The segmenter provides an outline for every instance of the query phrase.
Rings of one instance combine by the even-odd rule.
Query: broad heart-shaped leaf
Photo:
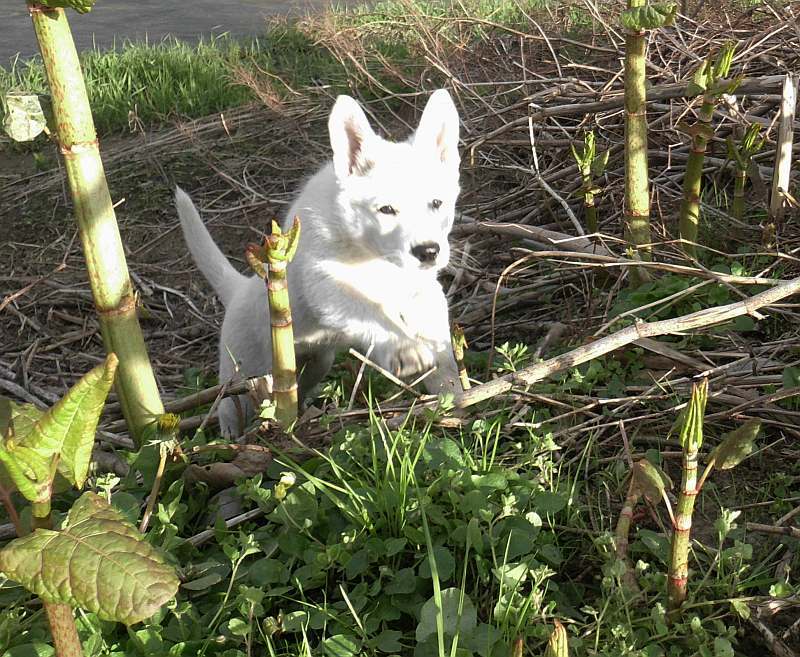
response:
[[[3,128],[10,138],[18,142],[27,142],[32,141],[47,128],[46,118],[38,97],[36,95],[16,93],[8,93],[5,97],[5,115],[3,121]]]
[[[0,572],[21,584],[47,602],[61,602],[96,613],[101,619],[117,621],[130,625],[151,616],[177,592],[179,581],[173,569],[122,515],[96,494],[88,492],[82,495],[72,508],[61,531],[38,529],[31,534],[13,541],[0,551]]]
[[[108,393],[113,382],[118,360],[115,354],[110,353],[104,363],[96,367],[85,375],[68,391],[66,395],[42,416],[25,436],[17,434],[20,444],[37,451],[43,458],[47,459],[59,454],[59,469],[66,479],[78,488],[82,487],[88,472],[97,424]]]
[[[723,437],[722,442],[713,449],[709,456],[714,462],[716,468],[724,470],[733,468],[753,452],[754,442],[761,428],[761,421],[751,420]]]
[[[637,32],[645,30],[650,30],[671,25],[674,21],[677,11],[677,7],[675,3],[652,3],[644,6],[636,7],[628,9],[622,12],[621,17],[622,26],[628,29]]]
[[[659,468],[646,459],[642,459],[633,464],[632,474],[634,485],[646,499],[652,503],[657,504],[662,500],[664,491],[671,489],[672,483],[668,476]]]
[[[441,610],[444,635],[455,636],[457,632],[464,637],[473,631],[477,624],[477,612],[469,596],[464,594],[462,612],[460,617],[458,611],[462,593],[461,589],[453,587],[441,591]],[[433,595],[423,606],[420,613],[420,621],[416,629],[416,639],[420,643],[437,632],[437,626],[436,619],[439,612],[436,605],[435,597]]]

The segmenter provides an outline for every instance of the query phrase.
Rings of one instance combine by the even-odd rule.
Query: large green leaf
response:
[[[715,467],[721,470],[731,469],[737,465],[752,452],[755,440],[761,428],[761,422],[756,420],[750,420],[740,427],[724,436],[722,442],[713,449],[709,457],[714,463]]]
[[[165,563],[164,559],[122,515],[96,494],[87,491],[73,506],[61,531],[38,529],[33,533],[13,541],[0,551],[0,572],[21,584],[47,602],[61,602],[93,612],[103,619],[132,624],[149,617],[176,594],[179,582],[173,568]]]
[[[474,630],[477,624],[477,614],[476,609],[468,595],[464,594],[462,611],[459,615],[459,607],[462,591],[458,588],[449,588],[441,591],[441,612],[437,607],[435,595],[431,597],[423,606],[420,613],[420,620],[416,630],[416,638],[419,643],[431,636],[435,635],[437,631],[436,617],[441,613],[444,633],[449,636],[462,635],[467,635]]]
[[[677,7],[675,3],[654,3],[632,8],[622,11],[621,18],[622,26],[632,31],[639,32],[645,30],[650,30],[671,25],[674,21],[677,11]]]
[[[20,444],[35,450],[46,460],[58,454],[60,472],[76,487],[81,488],[87,476],[97,424],[107,396],[113,382],[118,361],[116,355],[111,352],[104,363],[96,367],[81,378],[59,402],[41,416],[25,436],[16,431]]]

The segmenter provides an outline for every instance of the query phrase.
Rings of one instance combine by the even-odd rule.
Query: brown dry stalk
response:
[[[455,399],[455,408],[465,408],[509,391],[514,386],[529,386],[555,373],[597,358],[643,338],[679,333],[728,321],[742,315],[752,315],[760,308],[773,304],[800,291],[800,276],[775,287],[738,302],[706,309],[675,318],[648,323],[640,322],[600,339],[566,353],[476,386],[457,395]]]

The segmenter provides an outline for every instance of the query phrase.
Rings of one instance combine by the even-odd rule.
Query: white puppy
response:
[[[459,193],[458,114],[447,90],[438,90],[430,97],[415,133],[404,143],[389,142],[374,133],[361,107],[350,96],[338,96],[328,122],[333,158],[307,182],[282,223],[287,229],[296,215],[302,224],[299,248],[287,271],[299,375],[300,399],[309,394],[327,373],[338,350],[352,347],[364,353],[372,347],[371,358],[382,367],[403,378],[437,368],[424,381],[429,392],[461,389],[452,350],[446,298],[436,276],[451,257],[447,238],[453,223],[456,199]],[[219,381],[264,374],[271,370],[271,344],[265,285],[261,279],[238,274],[213,241],[190,198],[178,187],[175,200],[185,238],[196,263],[226,307],[220,342]],[[242,429],[234,400],[225,398],[220,406],[220,424],[225,435],[238,435]],[[240,397],[246,416],[253,413],[246,398]]]

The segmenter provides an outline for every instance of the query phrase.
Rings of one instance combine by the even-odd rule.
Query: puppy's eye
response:
[[[385,206],[381,206],[378,210],[379,213],[389,215],[395,215],[397,214],[397,210],[392,206],[388,205],[383,205]]]
[[[442,204],[442,200],[438,199],[433,199],[430,204],[433,209],[438,209],[440,208]]]

